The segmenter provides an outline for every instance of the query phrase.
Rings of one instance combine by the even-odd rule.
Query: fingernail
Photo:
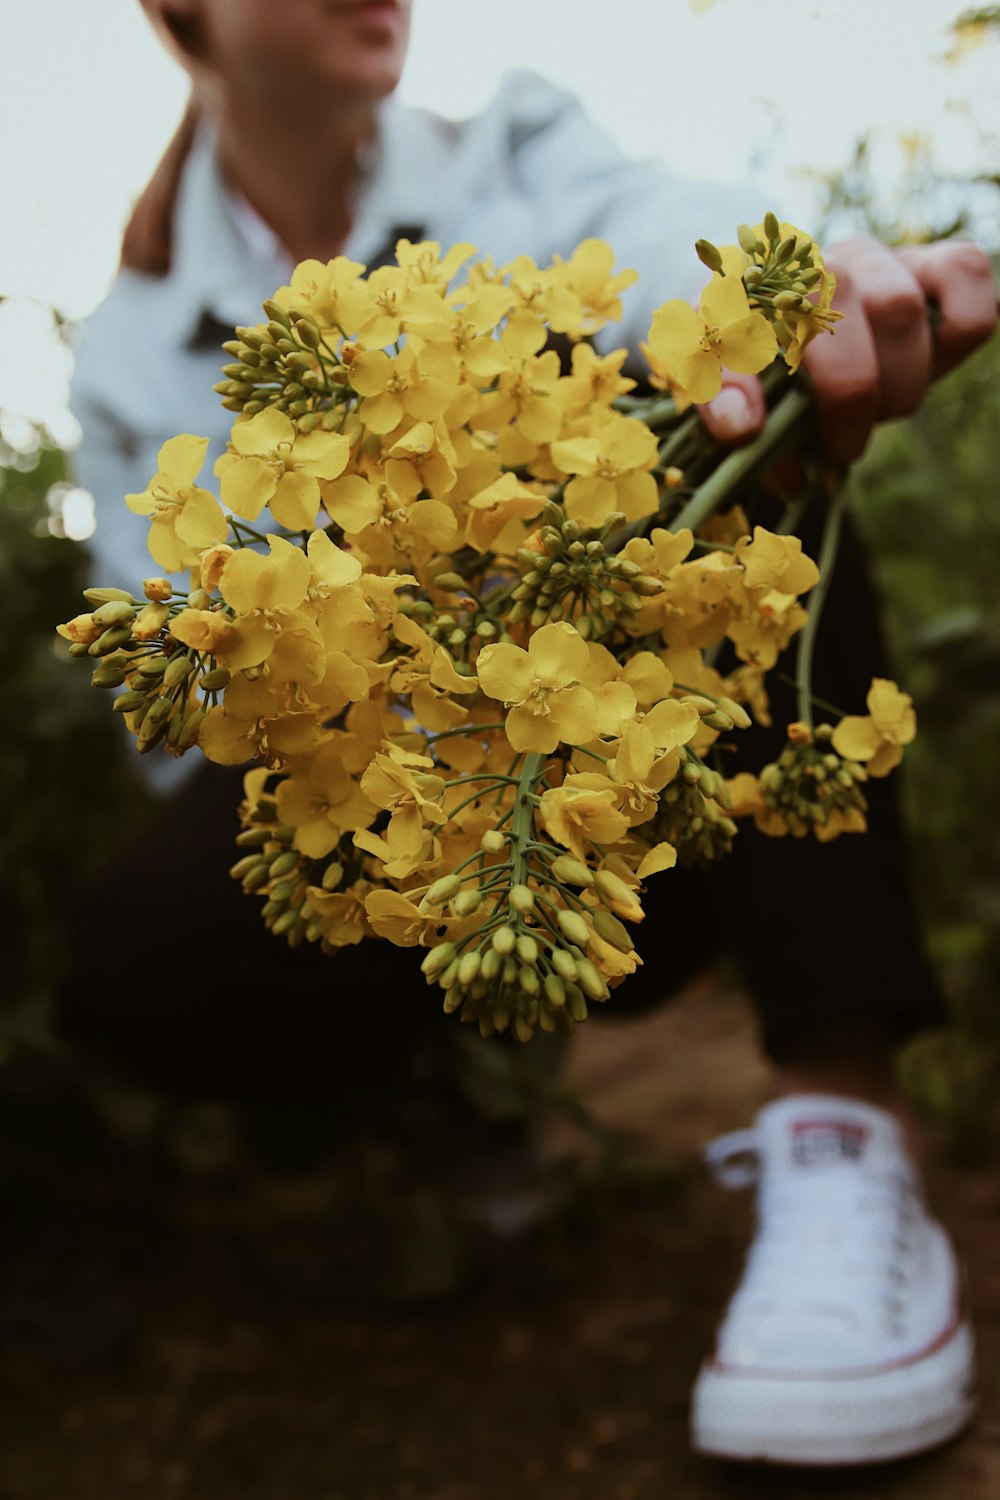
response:
[[[750,405],[744,392],[737,387],[726,387],[706,406],[717,434],[722,439],[730,438],[734,439],[744,436],[752,425],[752,414]]]

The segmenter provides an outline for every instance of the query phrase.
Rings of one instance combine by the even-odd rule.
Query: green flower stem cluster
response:
[[[624,952],[631,951],[632,941],[623,924],[607,909],[588,907],[572,887],[608,885],[610,881],[629,891],[616,877],[596,875],[557,847],[537,837],[535,825],[536,788],[544,784],[549,757],[534,752],[525,756],[515,785],[513,805],[493,829],[484,834],[480,852],[458,870],[434,883],[423,896],[423,908],[434,910],[449,906],[456,916],[472,916],[488,903],[489,913],[480,925],[460,939],[431,948],[421,966],[428,983],[436,983],[445,991],[444,1010],[477,1023],[483,1036],[509,1030],[522,1042],[530,1040],[536,1029],[567,1034],[588,1015],[588,1002],[603,1002],[609,995],[608,985],[585,951],[596,934]],[[487,856],[505,856],[487,864]]]
[[[164,580],[150,580],[151,588],[146,600],[137,600],[123,590],[103,587],[85,590],[85,598],[98,606],[90,615],[91,631],[101,630],[90,642],[74,641],[69,648],[71,656],[98,658],[91,680],[95,687],[120,691],[113,704],[114,712],[129,715],[140,753],[147,753],[161,742],[178,755],[195,745],[204,717],[204,700],[214,701],[231,680],[228,670],[218,667],[212,658],[182,646],[169,635],[169,619],[188,603],[188,595],[172,604],[160,596],[171,588]],[[86,616],[78,617],[78,627],[86,634]]]
[[[686,866],[705,866],[728,853],[738,827],[730,815],[732,803],[725,778],[703,762],[696,753],[685,747],[683,764],[680,772],[661,793],[660,807],[655,826],[657,836],[676,846],[679,861]]]
[[[600,640],[615,624],[642,609],[643,597],[662,591],[662,582],[644,574],[639,566],[607,549],[608,539],[620,528],[625,516],[617,511],[608,516],[600,528],[588,529],[575,520],[567,519],[560,506],[551,502],[546,507],[539,536],[542,552],[522,548],[516,556],[524,570],[512,596],[514,603],[509,616],[511,625],[527,619],[533,629],[551,620],[569,620],[584,639]]]
[[[288,313],[272,300],[262,305],[269,321],[256,326],[236,328],[236,338],[222,345],[235,361],[223,366],[224,379],[214,386],[225,409],[251,416],[272,405],[294,419],[303,433],[318,425],[337,425],[336,402],[351,397],[347,373],[313,321],[302,313]]]
[[[761,795],[766,806],[779,813],[793,835],[800,836],[827,825],[835,813],[849,819],[863,818],[867,803],[860,787],[868,778],[864,765],[841,758],[829,745],[834,727],[825,723],[816,727],[811,736],[789,744],[776,762],[763,767],[759,776]]]
[[[398,599],[399,610],[417,621],[431,639],[447,649],[460,675],[471,675],[473,669],[469,660],[479,646],[512,639],[506,628],[507,622],[498,611],[499,595],[495,598],[482,599],[458,573],[439,574],[434,580],[434,590],[459,597],[442,610],[428,598],[400,595]],[[509,590],[504,589],[499,591],[506,600]]]

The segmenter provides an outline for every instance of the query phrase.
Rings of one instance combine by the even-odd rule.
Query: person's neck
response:
[[[349,113],[340,108],[334,118],[307,119],[273,115],[267,118],[247,114],[234,107],[222,110],[219,125],[219,161],[227,182],[242,194],[296,260],[308,258],[330,259],[341,251],[351,225],[351,202],[357,175],[358,152],[375,130],[375,108],[368,103]]]

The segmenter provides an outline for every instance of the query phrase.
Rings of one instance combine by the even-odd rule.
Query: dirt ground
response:
[[[98,1183],[81,1222],[58,1220],[36,1252],[70,1268],[58,1318],[45,1306],[47,1279],[16,1268],[13,1329],[0,1360],[6,1390],[0,1421],[0,1500],[521,1500],[727,1500],[731,1497],[863,1500],[994,1500],[1000,1493],[1000,1184],[997,1162],[959,1169],[937,1155],[930,1163],[930,1192],[966,1257],[975,1306],[984,1381],[981,1415],[971,1434],[938,1454],[902,1465],[828,1473],[725,1467],[693,1457],[685,1439],[688,1389],[738,1267],[749,1226],[749,1203],[710,1185],[699,1166],[698,1148],[715,1133],[746,1124],[767,1094],[767,1077],[754,1052],[752,1020],[740,996],[706,981],[652,1016],[582,1027],[569,1065],[572,1080],[597,1117],[631,1134],[633,1166],[586,1188],[559,1224],[518,1245],[486,1248],[460,1294],[397,1306],[349,1297],[327,1272],[337,1260],[339,1227],[323,1172],[234,1200],[207,1184],[164,1211],[154,1193],[133,1182],[125,1215]],[[562,1121],[550,1132],[552,1148],[569,1154],[589,1150],[579,1133]],[[113,1208],[119,1238],[111,1271],[102,1227]],[[428,1226],[427,1256],[435,1256],[433,1225]]]

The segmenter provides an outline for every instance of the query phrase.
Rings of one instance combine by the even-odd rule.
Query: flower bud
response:
[[[532,996],[538,995],[541,987],[539,977],[535,969],[523,964],[518,971],[517,976],[518,983],[522,993]]]
[[[565,884],[588,887],[594,884],[594,876],[587,866],[569,855],[559,855],[552,862],[551,866],[552,872],[556,879]]]
[[[538,944],[535,938],[529,933],[524,933],[519,935],[516,941],[516,952],[523,964],[534,966],[538,958]]]
[[[737,233],[739,244],[745,253],[752,256],[756,253],[763,253],[764,247],[748,224],[740,224]]]
[[[473,888],[462,892],[452,900],[452,909],[457,917],[466,917],[475,913],[480,907],[482,900],[478,889]]]
[[[510,889],[508,897],[509,904],[512,909],[523,915],[532,911],[535,904],[535,893],[525,884],[513,884]]]
[[[492,828],[484,833],[480,841],[480,848],[486,853],[502,853],[506,847],[507,839],[505,835],[498,830]]]
[[[453,873],[436,880],[429,888],[424,898],[428,906],[442,906],[461,890],[462,882],[461,878]]]
[[[713,272],[723,276],[724,272],[721,253],[717,247],[706,239],[698,239],[695,244],[695,252],[704,265]]]
[[[543,987],[546,1001],[550,1007],[558,1009],[564,1006],[566,1002],[566,991],[564,983],[557,973],[550,972],[545,976]]]
[[[185,719],[181,734],[177,742],[178,753],[182,754],[192,747],[197,742],[201,727],[205,719],[205,710],[197,709]]]
[[[728,696],[721,696],[718,700],[718,707],[732,719],[734,725],[741,729],[747,729],[751,727],[752,720],[744,707]]]
[[[265,826],[252,826],[241,831],[236,837],[235,842],[238,847],[258,848],[267,842],[270,836],[270,830]]]
[[[573,910],[564,909],[558,912],[557,920],[560,929],[571,942],[581,947],[585,946],[589,943],[592,933],[590,925],[580,913]]]
[[[575,984],[567,986],[567,999],[566,1010],[574,1022],[581,1022],[588,1017],[588,1010],[582,990]]]
[[[105,629],[101,635],[88,646],[88,654],[93,657],[101,657],[109,654],[127,643],[131,638],[131,625],[122,624]]]
[[[599,936],[621,952],[630,954],[633,950],[633,945],[631,937],[624,925],[611,912],[600,910],[594,914],[594,926]]]
[[[458,984],[462,987],[468,988],[479,974],[481,963],[481,956],[478,950],[472,950],[463,954],[459,962],[458,977]]]
[[[500,971],[502,959],[492,946],[485,950],[482,959],[480,975],[483,980],[491,984]]]
[[[92,587],[83,590],[83,597],[93,604],[100,605],[118,601],[132,605],[131,595],[125,591],[114,587]]]
[[[595,877],[595,889],[610,906],[634,921],[641,921],[643,914],[642,909],[634,889],[611,871],[600,870]]]
[[[132,626],[132,634],[140,641],[151,641],[158,637],[163,627],[168,623],[170,616],[169,606],[165,603],[149,603],[140,610]]]
[[[609,993],[608,986],[596,967],[590,960],[585,958],[577,961],[578,983],[583,992],[588,998],[598,1001],[606,999]]]
[[[132,690],[121,694],[116,698],[112,706],[114,712],[121,713],[133,713],[145,703],[145,698],[143,694],[137,691]]]
[[[173,656],[168,663],[163,676],[163,687],[167,690],[171,690],[185,681],[195,669],[195,663],[188,655],[183,653]]]
[[[512,953],[515,947],[517,934],[513,927],[504,926],[497,929],[492,935],[491,942],[493,948],[502,959]]]

